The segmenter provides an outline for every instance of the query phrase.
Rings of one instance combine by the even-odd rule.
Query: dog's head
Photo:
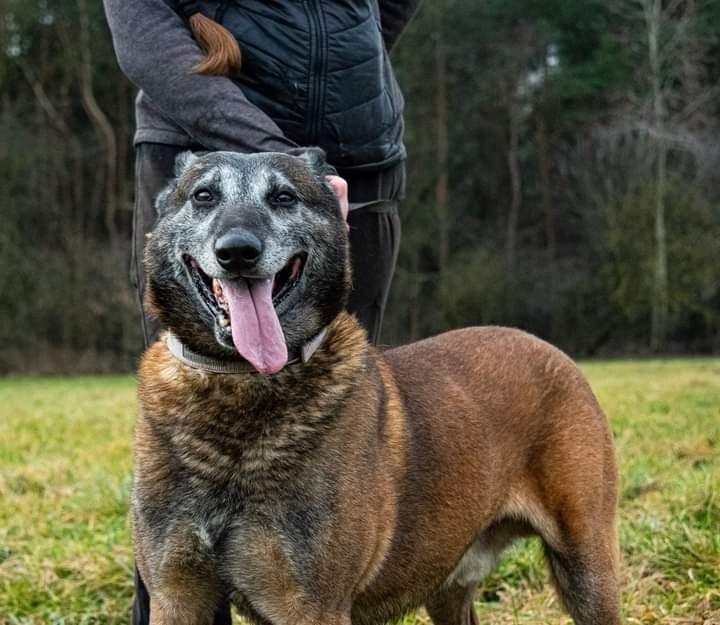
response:
[[[296,156],[276,153],[245,155],[221,151],[197,157],[188,152],[178,158],[175,180],[157,197],[159,221],[146,247],[145,262],[148,279],[148,306],[171,331],[192,350],[210,356],[224,358],[242,356],[260,372],[273,373],[283,368],[289,357],[338,315],[346,303],[350,283],[347,236],[337,197],[325,181],[326,166],[322,150],[310,149]]]

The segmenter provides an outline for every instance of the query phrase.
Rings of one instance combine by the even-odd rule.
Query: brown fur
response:
[[[189,18],[190,28],[198,44],[206,54],[206,58],[193,69],[194,72],[203,75],[234,77],[240,72],[241,64],[241,51],[235,37],[221,25],[201,13],[196,13]]]
[[[160,341],[145,354],[140,371],[141,412],[136,429],[136,477],[133,506],[137,562],[150,592],[152,624],[209,624],[221,598],[228,595],[243,614],[260,625],[339,625],[380,623],[425,604],[436,625],[477,625],[471,601],[479,578],[466,551],[476,545],[480,560],[497,554],[517,536],[535,533],[543,539],[560,596],[578,625],[619,623],[616,530],[617,479],[611,435],[605,418],[582,374],[566,356],[545,342],[518,331],[496,327],[460,330],[382,353],[371,347],[354,318],[343,312],[331,325],[327,340],[308,364],[293,364],[275,376],[210,374],[183,366]]]

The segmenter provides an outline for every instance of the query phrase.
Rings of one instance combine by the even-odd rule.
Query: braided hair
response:
[[[181,14],[188,20],[190,28],[197,42],[206,55],[205,59],[193,68],[194,72],[202,75],[225,76],[231,77],[239,73],[241,65],[241,52],[235,37],[225,28],[213,20],[201,13],[198,0],[178,0],[178,4]]]

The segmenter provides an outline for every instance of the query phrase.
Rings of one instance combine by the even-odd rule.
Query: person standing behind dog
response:
[[[334,170],[327,178],[343,204],[350,202],[348,220],[354,283],[349,305],[367,331],[371,342],[377,342],[399,247],[400,229],[398,203],[404,192],[403,100],[387,55],[416,11],[420,0],[142,0],[103,0],[120,68],[140,90],[136,102],[136,180],[131,272],[141,304],[146,284],[141,260],[145,241],[155,222],[154,198],[173,176],[175,157],[183,151],[291,152],[299,147],[316,145],[324,149]],[[136,570],[136,595],[132,623],[141,625],[149,622],[148,593]],[[158,323],[143,312],[143,330],[146,346],[157,339]],[[230,608],[226,603],[216,615],[215,624],[230,624]]]
[[[321,146],[339,175],[330,182],[341,193],[346,181],[351,209],[349,219],[354,285],[349,307],[364,325],[372,342],[378,342],[383,314],[399,246],[400,228],[397,203],[404,193],[403,100],[387,57],[421,0],[251,0],[199,2],[195,0],[103,0],[120,68],[140,90],[136,103],[136,199],[132,253],[132,277],[141,300],[146,286],[141,261],[146,235],[154,225],[154,198],[173,175],[174,157],[183,150],[227,150],[247,153],[269,151],[288,152],[300,146]],[[157,337],[157,323],[143,314],[143,328],[146,344]]]

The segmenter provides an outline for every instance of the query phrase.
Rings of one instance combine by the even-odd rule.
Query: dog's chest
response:
[[[321,414],[294,406],[253,406],[252,411],[234,405],[221,405],[210,411],[203,405],[197,406],[183,416],[180,424],[174,424],[170,431],[174,455],[200,490],[204,484],[226,484],[248,496],[265,492],[271,495],[273,490],[284,485],[307,461],[308,455],[319,442],[328,425]]]
[[[250,509],[237,512],[231,517],[217,518],[196,524],[193,530],[194,535],[187,543],[199,556],[198,543],[204,546],[203,562],[193,562],[193,568],[212,570],[212,574],[227,591],[231,599],[241,610],[248,605],[271,621],[283,618],[292,610],[305,603],[307,597],[313,596],[312,584],[320,572],[315,570],[322,562],[321,554],[326,547],[324,525],[319,511],[307,508],[298,502],[285,502],[282,506],[267,507],[250,505]],[[186,566],[189,561],[179,552],[178,566]]]

